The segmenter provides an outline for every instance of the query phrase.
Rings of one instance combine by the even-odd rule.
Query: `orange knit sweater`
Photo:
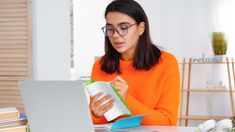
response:
[[[162,51],[161,59],[160,59],[159,63],[154,66],[148,71],[144,70],[137,70],[132,67],[132,61],[126,61],[120,60],[120,67],[122,74],[119,75],[128,82],[128,95],[126,99],[126,103],[134,115],[146,114],[142,122],[142,125],[176,125],[177,121],[180,91],[180,77],[178,65],[176,58],[172,55],[166,52]],[[114,79],[118,73],[108,74],[104,72],[100,69],[100,60],[97,60],[93,67],[91,78],[92,80],[103,81],[110,81]],[[104,117],[100,118],[97,118],[92,115],[93,122],[96,124],[107,123]]]

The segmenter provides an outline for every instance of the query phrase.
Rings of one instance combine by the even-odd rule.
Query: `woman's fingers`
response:
[[[100,99],[95,101],[94,104],[94,105],[98,107],[104,102],[110,99],[111,97],[111,95],[107,95],[105,96]]]
[[[106,103],[100,106],[96,107],[94,108],[96,109],[93,109],[92,113],[93,111],[93,113],[96,117],[100,117],[104,116],[104,112],[105,113],[113,107],[113,104],[114,100],[112,99],[110,100]]]
[[[125,83],[116,81],[116,82],[113,83],[113,84],[117,90],[122,91],[122,90],[126,91],[128,89],[128,85]]]
[[[104,104],[105,105],[100,106],[98,111],[97,114],[99,116],[103,116],[104,114],[105,113],[113,107],[114,100],[112,98],[111,100]]]
[[[119,76],[115,77],[116,78],[112,81],[111,82],[112,86],[113,84],[114,86],[122,97],[123,97],[125,100],[127,96],[128,84],[127,83],[122,77]]]
[[[118,75],[119,76],[115,76],[117,77],[113,80],[116,81],[122,82],[127,84],[127,83],[122,77]]]
[[[111,99],[111,95],[105,95],[104,97],[100,98],[101,97],[103,93],[99,93],[97,94],[91,98],[91,102],[90,107],[92,108],[90,108],[92,112],[95,117],[99,117],[104,116],[104,113],[111,109],[113,107],[113,103],[114,101],[115,100]]]
[[[127,83],[122,77],[118,76],[112,81],[110,82],[119,90],[125,90],[125,92],[127,88],[128,90],[128,84]]]
[[[100,92],[98,93],[92,97],[90,98],[93,100],[97,100],[103,93],[104,92]]]
[[[117,77],[116,75],[116,79],[122,82],[126,82],[127,83],[122,77],[118,75]]]

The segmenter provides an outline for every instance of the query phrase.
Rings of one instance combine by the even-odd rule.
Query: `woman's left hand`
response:
[[[122,77],[118,76],[115,76],[117,77],[113,79],[115,80],[111,81],[111,84],[115,86],[115,87],[119,93],[123,98],[124,99],[126,99],[127,96],[128,84]]]

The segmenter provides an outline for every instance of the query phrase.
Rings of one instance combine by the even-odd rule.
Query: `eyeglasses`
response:
[[[113,26],[109,25],[107,25],[101,28],[102,29],[104,34],[106,35],[104,36],[111,37],[112,37],[115,32],[116,31],[120,36],[124,36],[128,34],[128,29],[132,26],[138,24],[136,23],[132,24],[124,24],[118,25],[115,29]]]

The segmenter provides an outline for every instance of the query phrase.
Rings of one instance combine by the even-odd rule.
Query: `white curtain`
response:
[[[224,32],[226,36],[228,41],[228,45],[227,56],[234,57],[235,57],[235,21],[235,1],[233,0],[212,0],[210,1],[214,3],[213,13],[213,17],[214,27],[215,31]]]

